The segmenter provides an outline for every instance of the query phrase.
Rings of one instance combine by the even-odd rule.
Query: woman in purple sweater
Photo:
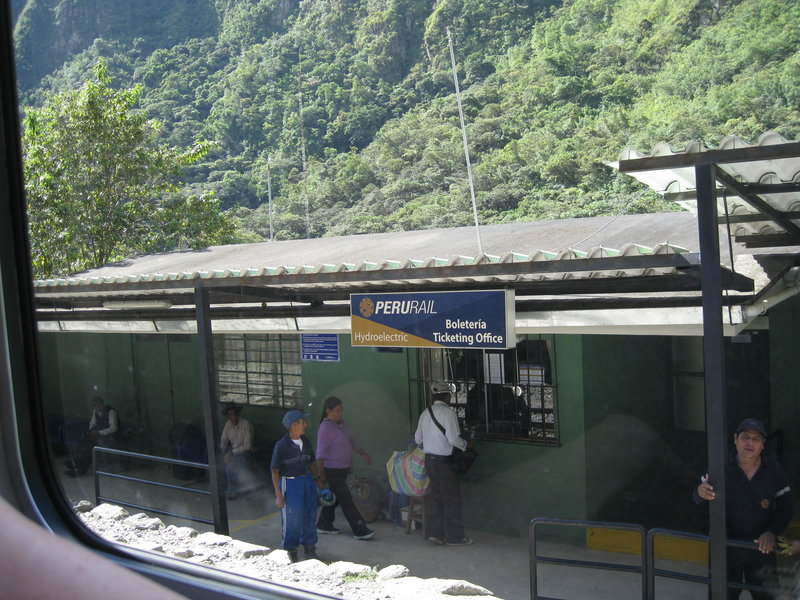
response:
[[[343,413],[342,399],[331,395],[324,402],[320,424],[317,436],[317,448],[316,457],[323,484],[329,488],[336,496],[336,503],[322,508],[316,525],[318,534],[337,534],[341,531],[334,526],[335,506],[340,506],[351,528],[354,538],[358,540],[366,540],[372,538],[376,533],[369,529],[354,502],[347,484],[347,479],[352,463],[352,455],[354,451],[361,455],[368,465],[372,465],[372,459],[354,437],[342,417]]]

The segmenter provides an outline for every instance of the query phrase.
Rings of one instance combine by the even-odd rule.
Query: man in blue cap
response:
[[[317,559],[315,549],[317,541],[316,521],[318,500],[317,488],[324,487],[319,478],[316,469],[312,444],[304,434],[308,425],[305,419],[309,415],[297,410],[290,410],[283,416],[282,423],[287,431],[286,435],[277,442],[274,448],[271,461],[272,480],[276,496],[276,506],[281,509],[282,523],[282,538],[281,547],[289,552],[292,563],[298,560],[298,545],[303,545],[305,559]]]
[[[776,584],[776,559],[773,553],[777,536],[785,530],[791,521],[793,505],[789,483],[781,465],[763,454],[768,433],[762,422],[753,418],[747,418],[740,423],[734,435],[735,453],[731,454],[726,471],[727,496],[726,507],[727,536],[733,539],[757,543],[758,549],[728,548],[728,581],[774,588]],[[712,478],[707,473],[693,492],[695,502],[713,501],[716,497]],[[751,591],[754,600],[772,598],[772,593]],[[738,598],[741,590],[729,587],[729,598]]]

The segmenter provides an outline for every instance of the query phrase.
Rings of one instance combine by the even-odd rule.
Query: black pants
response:
[[[727,571],[727,577],[730,582],[745,583],[753,585],[764,586],[768,591],[760,592],[750,591],[754,600],[770,600],[775,596],[770,592],[777,587],[777,563],[774,555],[764,555],[752,550],[732,548],[728,550]],[[735,600],[739,598],[741,590],[728,588],[728,600]]]
[[[102,436],[93,436],[87,433],[82,437],[77,446],[72,453],[72,465],[75,471],[82,475],[86,473],[92,466],[92,451],[95,446],[111,448],[120,448],[116,435]],[[99,458],[100,466],[105,466],[108,462],[112,462],[111,457],[107,455]]]
[[[343,513],[351,528],[353,535],[360,536],[368,533],[369,529],[360,512],[354,502],[347,484],[347,479],[350,469],[333,469],[325,467],[325,473],[329,489],[335,494],[337,502],[333,505],[322,507],[317,522],[317,528],[331,530],[334,526],[335,510],[337,506],[341,507]]]
[[[429,493],[425,502],[427,510],[427,532],[429,537],[433,537],[448,543],[456,543],[465,539],[458,479],[451,466],[449,457],[426,454],[425,463],[426,471],[430,480]]]

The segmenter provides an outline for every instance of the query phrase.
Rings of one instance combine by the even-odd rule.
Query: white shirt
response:
[[[417,429],[415,433],[415,440],[417,444],[422,445],[425,453],[446,456],[451,455],[454,446],[465,451],[467,445],[466,441],[460,437],[460,430],[456,414],[447,403],[440,401],[435,401],[431,408],[439,423],[445,428],[446,437],[433,421],[428,410],[423,411],[420,416]]]
[[[226,421],[221,437],[220,446],[224,453],[230,443],[233,454],[239,454],[243,452],[252,450],[254,430],[250,422],[244,419],[240,418],[237,425],[233,425],[230,421]]]
[[[108,427],[98,431],[99,435],[107,436],[118,431],[118,419],[116,410],[112,408],[108,410]],[[89,430],[94,429],[102,413],[93,412],[89,426]]]

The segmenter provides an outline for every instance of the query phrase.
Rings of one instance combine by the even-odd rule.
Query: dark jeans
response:
[[[75,471],[81,474],[86,473],[92,466],[92,449],[96,446],[111,448],[119,448],[121,445],[115,435],[103,436],[92,436],[87,432],[81,439],[77,446],[72,453],[72,462]],[[100,466],[111,460],[107,455],[99,458]]]
[[[764,555],[752,550],[732,548],[728,550],[727,575],[728,581],[763,586],[769,590],[775,589],[777,585],[777,563],[774,555]],[[760,592],[750,591],[754,600],[770,600],[774,597],[771,591]],[[728,595],[728,600],[735,600],[739,598],[742,590],[729,588]]]
[[[336,495],[336,504],[322,507],[317,522],[317,528],[329,530],[334,527],[335,510],[337,506],[341,507],[343,513],[351,528],[353,535],[359,536],[368,533],[369,529],[354,502],[347,484],[347,479],[350,469],[333,469],[325,467],[324,471],[328,484],[328,488]]]
[[[425,502],[427,510],[427,532],[430,537],[436,538],[448,543],[456,543],[465,539],[458,479],[451,466],[450,457],[426,454],[425,463],[426,471],[430,480],[429,493]]]

